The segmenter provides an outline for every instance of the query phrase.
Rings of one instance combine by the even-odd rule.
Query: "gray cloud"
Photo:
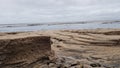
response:
[[[0,23],[34,23],[51,22],[63,22],[72,21],[95,20],[116,20],[120,19],[120,7],[119,9],[120,4],[120,0],[0,0]]]

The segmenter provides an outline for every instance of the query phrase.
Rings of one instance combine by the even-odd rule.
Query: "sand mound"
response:
[[[22,67],[22,68],[24,67],[29,68],[25,66],[29,66],[30,68],[30,64],[33,64],[39,60],[39,61],[44,59],[49,60],[54,56],[54,55],[51,49],[51,42],[50,37],[46,36],[36,36],[34,37],[19,38],[15,39],[4,39],[0,40],[0,64],[1,62],[0,67],[3,68],[9,67],[14,68],[14,67],[16,68],[17,65],[19,67],[17,68]]]

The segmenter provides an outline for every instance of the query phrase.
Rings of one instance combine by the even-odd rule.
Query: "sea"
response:
[[[84,23],[79,22],[75,23],[56,23],[50,24],[44,23],[46,24],[42,23],[34,23],[26,24],[28,23],[24,24],[26,23],[22,24],[0,24],[0,32],[17,32],[28,31],[32,31],[47,30],[61,30],[76,29],[91,29],[106,28],[120,28],[120,22],[90,22]]]

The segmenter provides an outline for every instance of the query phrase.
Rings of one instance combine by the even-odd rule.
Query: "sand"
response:
[[[80,67],[87,68],[91,68],[95,67],[100,68],[120,68],[120,35],[120,29],[89,29],[85,29],[81,30],[51,30],[41,31],[23,32],[18,32],[4,33],[0,33],[0,39],[10,39],[23,38],[29,36],[27,37],[40,36],[50,36],[53,43],[51,46],[52,46],[52,50],[54,50],[55,54],[58,58],[62,58],[66,59],[64,63],[67,63],[63,65],[67,65],[66,68],[75,68],[73,67],[80,68]],[[69,65],[67,61],[71,62],[69,63],[74,63],[74,62],[75,61],[79,62],[79,64],[75,63],[77,65]],[[33,68],[37,68],[47,68],[47,67],[43,66],[43,67],[38,65],[39,66]],[[53,63],[53,67],[54,68],[59,68],[55,66],[56,65],[54,64]],[[51,68],[53,68],[52,67],[48,67],[49,68]],[[62,67],[60,68],[65,68],[63,67]],[[73,61],[71,60],[75,60]],[[50,66],[50,64],[48,65]]]

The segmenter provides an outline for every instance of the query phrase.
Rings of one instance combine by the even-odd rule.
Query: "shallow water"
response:
[[[101,23],[89,23],[81,24],[83,23],[79,24],[81,23],[73,24],[62,24],[50,25],[46,24],[40,25],[28,26],[28,24],[19,24],[5,25],[0,25],[0,32],[9,32],[24,31],[29,31],[44,30],[59,30],[63,29],[61,30],[68,29],[90,29],[105,28],[120,28],[120,22],[118,23],[109,23],[105,24]]]

